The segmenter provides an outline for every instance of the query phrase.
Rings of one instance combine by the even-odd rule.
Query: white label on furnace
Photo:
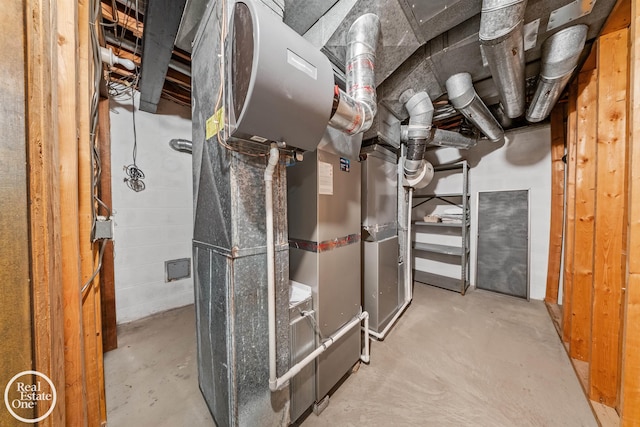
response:
[[[318,186],[320,195],[333,195],[333,164],[320,161],[318,163]]]

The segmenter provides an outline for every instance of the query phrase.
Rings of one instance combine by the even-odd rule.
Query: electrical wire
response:
[[[143,191],[146,187],[142,180],[145,178],[144,172],[137,166],[137,136],[135,114],[136,107],[135,106],[135,93],[133,88],[131,88],[132,119],[133,123],[133,135],[134,137],[132,153],[133,163],[124,167],[125,172],[127,176],[123,180],[131,190],[138,192]]]

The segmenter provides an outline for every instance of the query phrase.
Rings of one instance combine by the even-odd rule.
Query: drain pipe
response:
[[[459,73],[449,77],[446,82],[446,87],[448,94],[449,100],[453,107],[462,114],[478,128],[491,142],[499,142],[503,140],[504,136],[504,131],[496,119],[491,113],[487,107],[477,94],[473,85],[470,73]]]
[[[413,187],[408,187],[408,202],[407,223],[407,233],[405,249],[405,265],[404,278],[405,298],[403,303],[394,316],[381,332],[369,331],[370,335],[381,341],[384,339],[389,331],[404,312],[412,301],[413,278],[412,271],[412,261],[411,216],[411,211],[413,192]]]
[[[334,108],[329,125],[346,133],[352,135],[364,132],[370,128],[377,111],[377,101],[375,79],[375,64],[376,52],[380,31],[380,22],[377,15],[370,13],[360,16],[351,26],[347,36],[346,93],[335,85],[334,92]]]
[[[535,94],[526,114],[526,119],[530,122],[539,122],[545,119],[550,113],[572,75],[577,65],[581,53],[584,48],[588,29],[588,25],[576,25],[562,30],[549,37],[544,43],[542,48],[541,69],[539,80]]]
[[[523,32],[523,24],[526,5],[526,0],[483,0],[482,4],[479,36],[481,45],[495,82],[504,111],[509,118],[516,118],[521,116],[525,109],[525,66]]]

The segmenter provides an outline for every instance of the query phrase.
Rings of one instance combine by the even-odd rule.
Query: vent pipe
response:
[[[420,92],[416,94],[413,90],[407,90],[400,97],[401,102],[405,100],[405,107],[409,114],[409,123],[405,131],[407,145],[407,149],[403,167],[405,176],[408,186],[418,188],[422,188],[427,185],[433,179],[433,166],[428,162],[423,159],[426,147],[431,139],[431,127],[434,110],[431,100],[426,92]]]
[[[544,43],[542,49],[541,70],[537,87],[535,94],[527,112],[526,119],[530,122],[538,122],[544,120],[550,113],[576,68],[580,55],[585,45],[588,27],[584,25],[576,25],[562,30],[549,37]]]
[[[479,35],[481,46],[490,68],[495,83],[497,87],[502,105],[506,114],[510,118],[517,118],[524,114],[525,106],[525,66],[523,32],[523,24],[526,0],[483,0]]]
[[[377,110],[377,103],[375,79],[375,62],[376,52],[380,31],[380,22],[377,15],[370,13],[361,16],[350,26],[347,39],[346,84],[347,94],[336,86],[334,96],[334,109],[329,125],[352,135],[364,132],[370,128]]]
[[[188,140],[184,139],[171,139],[169,142],[170,147],[176,151],[192,154],[192,142]]]
[[[470,73],[458,73],[448,78],[446,84],[449,100],[455,109],[461,113],[477,127],[487,138],[493,142],[500,142],[504,137],[504,131],[498,122],[477,94],[473,85]]]

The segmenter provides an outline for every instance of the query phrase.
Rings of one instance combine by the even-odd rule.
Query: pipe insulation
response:
[[[192,142],[188,140],[184,139],[172,139],[168,142],[170,146],[173,150],[190,154],[192,154]]]
[[[588,25],[576,25],[564,29],[550,36],[544,43],[542,47],[541,70],[535,94],[526,114],[526,119],[530,122],[539,122],[543,120],[549,115],[577,66],[581,53],[585,46],[588,29]]]
[[[479,37],[482,49],[489,65],[493,79],[496,85],[502,105],[506,114],[510,118],[517,118],[524,114],[525,106],[525,65],[523,31],[523,24],[526,5],[526,0],[483,0],[482,4]]]
[[[446,84],[449,100],[453,107],[462,114],[470,121],[492,142],[500,142],[504,137],[504,131],[496,119],[491,113],[487,107],[477,94],[474,88],[471,75],[468,73],[458,73],[448,78]]]
[[[377,15],[370,13],[361,16],[351,25],[347,37],[346,85],[347,91],[346,93],[336,86],[334,96],[334,110],[328,125],[352,135],[364,132],[370,128],[377,111],[377,102],[375,78],[375,68],[376,52],[380,31],[380,22]]]
[[[432,135],[430,144],[443,147],[448,147],[460,149],[468,149],[477,145],[477,137],[472,137],[461,134],[457,132],[449,131],[435,128],[431,130]]]

